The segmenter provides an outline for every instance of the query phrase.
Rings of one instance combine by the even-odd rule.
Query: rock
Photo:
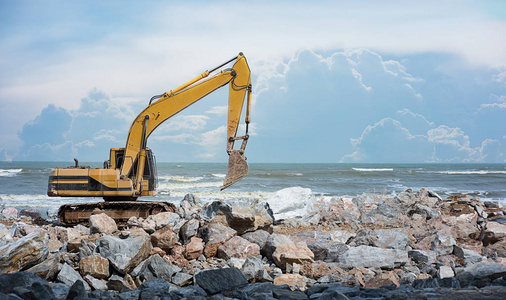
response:
[[[90,286],[93,290],[106,290],[107,288],[107,283],[105,280],[97,279],[90,275],[86,275],[84,278],[84,279]]]
[[[16,272],[22,269],[31,267],[41,262],[47,258],[49,251],[47,246],[48,244],[48,235],[42,231],[31,233],[16,241],[0,247],[0,272],[5,273],[9,273]]]
[[[436,278],[418,279],[414,281],[412,286],[417,289],[426,289],[447,288],[452,288],[457,289],[461,287],[459,280],[456,280],[458,279],[453,277],[451,278],[446,278],[442,279]]]
[[[343,244],[348,244],[346,243],[350,240],[349,239],[356,236],[356,233],[346,230],[335,230],[337,231],[333,231],[330,235],[331,240],[338,243]]]
[[[235,236],[237,232],[231,228],[225,226],[220,223],[210,223],[202,227],[200,231],[200,236],[206,244],[204,251],[204,255],[209,258],[210,257],[214,257],[216,254],[219,246],[220,246],[226,241]]]
[[[438,269],[437,274],[438,278],[442,279],[445,278],[449,278],[454,277],[455,274],[454,273],[451,267],[447,266],[442,266]]]
[[[179,241],[179,239],[178,235],[174,232],[173,231],[171,226],[166,226],[154,232],[150,237],[153,247],[158,247],[162,249],[164,251],[168,253]]]
[[[108,259],[112,265],[119,273],[124,274],[129,272],[142,261],[148,257],[152,248],[149,237],[145,236],[132,236],[122,239],[118,237],[108,236],[103,236],[97,243],[98,251],[101,256]]]
[[[115,274],[109,278],[109,279],[107,283],[107,288],[110,290],[119,291],[117,292],[127,289],[133,290],[135,289],[135,285],[132,279],[128,274],[123,278]]]
[[[384,249],[362,245],[357,247],[351,248],[338,258],[341,264],[342,263],[345,268],[361,267],[368,268],[385,268],[390,269],[404,265],[409,261],[408,252],[406,251],[394,249]]]
[[[160,248],[158,247],[153,247],[153,248],[149,255],[151,256],[157,254],[161,256],[162,257],[166,255],[167,253]]]
[[[18,210],[16,208],[12,207],[8,207],[2,210],[2,215],[6,217],[7,218],[16,218],[18,214]]]
[[[298,289],[302,291],[306,290],[307,288],[307,284],[308,278],[305,277],[298,274],[284,274],[280,276],[279,276],[274,279],[274,285],[287,285],[293,290]]]
[[[207,293],[201,288],[197,286],[187,286],[170,292],[170,295],[172,299],[206,299]],[[211,297],[208,299],[216,299],[212,297]],[[218,297],[222,295],[217,295]],[[216,300],[217,300],[221,298],[217,298]]]
[[[223,268],[225,269],[205,270],[200,272],[195,275],[195,283],[204,290],[210,295],[216,294],[220,292],[235,289],[245,285],[249,282],[239,269],[235,268]]]
[[[269,236],[265,245],[261,250],[263,256],[267,257],[267,259],[272,261],[273,259],[272,255],[275,251],[277,247],[283,244],[294,244],[294,243],[289,237],[289,236],[281,234],[273,234]]]
[[[425,265],[431,263],[434,259],[435,257],[432,256],[426,252],[421,250],[411,250],[407,252],[409,257],[410,258],[418,265]]]
[[[137,299],[141,300],[156,299],[172,299],[169,293],[172,288],[168,282],[161,280],[148,280],[140,285],[137,290],[140,291],[139,295]],[[179,299],[178,297],[174,299]]]
[[[474,264],[465,268],[463,273],[468,273],[473,276],[474,279],[485,279],[485,278],[493,280],[502,277],[506,275],[506,266],[496,263],[482,263],[478,264]]]
[[[285,269],[287,264],[292,264],[296,263],[298,264],[311,263],[314,259],[314,255],[308,247],[304,245],[294,244],[280,244],[276,249],[272,255],[274,263],[279,267]]]
[[[273,278],[271,277],[266,269],[259,269],[257,273],[258,280],[256,281],[261,282],[273,282]]]
[[[46,280],[50,280],[54,278],[59,271],[58,266],[58,259],[56,256],[52,256],[40,263],[28,269],[27,271],[33,273],[42,278]]]
[[[374,246],[387,249],[395,249],[406,250],[409,245],[410,245],[411,241],[410,237],[406,233],[407,230],[404,228],[396,228],[392,229],[375,229],[373,232],[377,239],[375,242]]]
[[[11,241],[13,240],[13,238],[8,229],[5,225],[0,223],[0,240]]]
[[[118,230],[116,223],[111,217],[104,213],[100,213],[100,214],[91,215],[89,219],[89,224],[91,233],[99,233],[112,234],[113,232]]]
[[[146,232],[151,233],[162,228],[166,226],[174,226],[181,219],[177,213],[169,212],[162,212],[155,215],[151,215],[141,222],[140,223],[141,226]],[[139,220],[132,219],[128,221],[133,225],[138,226]]]
[[[96,254],[97,255],[88,256],[81,259],[79,263],[80,274],[83,276],[89,275],[99,279],[105,279],[109,277],[109,260],[102,257]]]
[[[487,245],[493,244],[503,239],[506,239],[506,225],[500,224],[496,222],[488,222],[484,234],[483,242],[484,246],[489,246]]]
[[[18,214],[18,218],[25,217],[23,216],[29,217],[33,219],[41,218],[41,212],[36,209],[22,209]]]
[[[186,244],[190,241],[191,237],[195,236],[197,235],[200,224],[198,220],[196,219],[191,219],[186,222],[181,228],[179,232],[179,235],[184,244]]]
[[[270,234],[267,231],[263,230],[258,230],[251,232],[247,232],[240,236],[251,242],[257,244],[260,248],[261,249],[264,247]]]
[[[16,294],[23,299],[54,299],[55,296],[48,282],[34,274],[29,272],[16,272],[18,273],[6,274],[0,274],[0,298],[4,299],[19,299],[7,296],[4,298],[1,295]]]
[[[180,271],[179,267],[169,265],[163,258],[156,254],[151,256],[136,267],[132,272],[132,276],[138,277],[142,280],[153,280],[158,279],[168,281],[170,281],[172,277],[175,273]]]
[[[463,248],[463,257],[466,264],[467,265],[469,265],[482,262],[483,258],[482,256],[474,251],[467,249]]]
[[[432,241],[431,246],[431,250],[435,252],[437,256],[441,255],[444,255],[453,253],[453,248],[456,244],[456,242],[454,238],[450,235],[440,235],[439,232],[436,236],[436,238]]]
[[[94,234],[92,235],[83,235],[76,238],[72,239],[67,242],[67,251],[72,253],[79,252],[80,249],[82,245],[82,241],[84,241],[87,246],[90,242],[95,244],[98,239],[100,238],[100,234]]]
[[[273,213],[275,220],[278,220],[290,218],[302,217],[306,215],[314,209],[314,204],[316,203],[316,199],[311,190],[311,189],[299,187],[290,187],[278,191],[271,197],[267,201]]]
[[[86,293],[84,282],[80,280],[78,280],[74,282],[74,283],[70,288],[70,289],[65,300],[72,300],[77,297],[85,297]]]
[[[235,236],[230,239],[222,244],[218,249],[217,253],[217,257],[222,258],[227,260],[233,257],[236,258],[245,258],[249,256],[256,256],[260,255],[260,247],[256,244],[252,243],[245,239],[239,236]]]
[[[179,286],[184,286],[188,285],[192,283],[193,277],[192,275],[186,273],[178,272],[172,278],[172,283],[173,283]]]
[[[193,237],[191,237],[190,243],[186,244],[184,255],[186,259],[190,260],[198,258],[199,256],[203,254],[204,246],[204,245],[201,238]]]
[[[263,263],[262,260],[256,257],[250,256],[251,257],[247,257],[244,263],[243,265],[242,263],[241,271],[244,275],[249,281],[254,280],[257,275],[259,270],[263,267]]]
[[[57,276],[57,280],[67,285],[67,286],[71,286],[78,280],[82,281],[84,284],[84,286],[87,291],[91,290],[91,289],[81,276],[80,274],[67,264],[65,263],[60,271]]]

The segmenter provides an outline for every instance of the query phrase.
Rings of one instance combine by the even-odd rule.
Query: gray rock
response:
[[[115,269],[122,274],[125,274],[129,272],[142,261],[148,257],[152,247],[150,241],[150,237],[142,235],[138,236],[130,236],[126,238],[123,238],[105,235],[97,241],[97,246],[99,254],[103,257],[109,259],[110,262]]]
[[[242,237],[249,241],[249,242],[257,244],[261,249],[264,247],[270,234],[266,231],[262,230],[258,230],[251,232],[247,232],[240,236]]]
[[[351,248],[339,257],[339,262],[346,268],[362,267],[369,268],[385,268],[389,269],[401,266],[407,263],[409,260],[407,251],[392,249],[383,249],[375,247],[365,246],[362,245],[357,247]]]
[[[184,244],[186,244],[190,241],[191,237],[196,236],[200,225],[199,221],[196,219],[191,219],[186,222],[181,228],[179,232],[179,235]]]
[[[10,273],[11,272],[15,272],[35,265],[45,260],[49,254],[48,243],[48,235],[42,231],[37,232],[33,232],[23,237],[16,241],[0,247],[0,272]]]
[[[28,272],[15,272],[17,273],[0,274],[0,298],[2,294],[6,295],[9,294],[16,293],[24,299],[54,299],[55,296],[48,282],[42,279],[36,275],[32,273]],[[16,291],[23,291],[21,295]],[[11,299],[9,298],[2,298],[5,299]]]
[[[454,272],[451,267],[447,266],[442,266],[438,269],[437,274],[438,278],[442,279],[445,278],[450,278],[455,276]]]
[[[155,299],[171,299],[170,291],[173,289],[169,283],[165,281],[161,280],[148,280],[140,285],[137,290],[139,291],[138,299],[150,300]],[[179,298],[172,298],[175,299],[181,299]]]
[[[70,288],[70,289],[67,295],[66,300],[72,300],[77,297],[84,297],[86,296],[86,292],[84,284],[84,282],[80,280],[77,280]]]
[[[105,280],[97,279],[90,275],[86,275],[84,278],[85,281],[95,290],[106,290],[107,288],[107,284]]]
[[[406,250],[410,244],[411,240],[406,232],[407,230],[403,228],[396,228],[392,229],[377,229],[373,230],[373,234],[375,235],[377,239],[374,244],[374,246],[387,249],[395,249]]]
[[[195,275],[195,283],[204,290],[210,295],[216,294],[220,292],[235,289],[245,285],[249,282],[239,269],[235,268],[223,268],[225,269],[205,270],[200,272]]]
[[[18,214],[18,218],[20,218],[24,216],[29,217],[33,219],[41,218],[41,212],[36,209],[22,209]]]
[[[154,280],[158,279],[160,280],[171,281],[172,276],[177,272],[181,270],[176,266],[172,266],[167,263],[160,255],[156,254],[151,256],[136,267],[132,272],[132,276],[138,277],[142,280]]]
[[[35,274],[44,279],[48,280],[52,280],[56,275],[59,271],[58,266],[58,258],[55,256],[51,257],[50,257],[39,264],[36,265],[28,269],[27,271]]]
[[[493,280],[501,277],[506,275],[506,266],[496,263],[482,263],[480,264],[476,264],[466,267],[463,271],[472,275],[476,279],[483,279],[487,278]]]
[[[242,266],[241,271],[248,280],[252,280],[257,276],[258,272],[263,266],[263,262],[260,258],[249,256],[251,257],[247,257],[243,265]]]
[[[284,244],[294,244],[292,240],[286,235],[280,234],[273,234],[269,236],[265,245],[261,250],[261,252],[263,256],[267,257],[267,259],[272,261],[273,260],[272,255],[275,251],[278,246]]]
[[[86,290],[89,291],[91,290],[90,286],[86,283],[79,273],[67,264],[65,263],[60,271],[57,276],[57,280],[69,286],[72,286],[75,282],[79,280],[82,281]]]
[[[107,288],[110,290],[118,291],[119,292],[123,290],[131,289],[131,288],[128,282],[123,278],[115,274],[108,279],[107,286]]]
[[[457,244],[454,238],[450,235],[442,235],[438,233],[433,241],[432,240],[431,246],[431,250],[437,253],[435,254],[438,255],[443,255],[452,254],[454,249],[454,246]]]
[[[409,250],[408,253],[409,258],[418,265],[423,266],[427,264],[432,262],[434,258],[433,255],[421,250]]]
[[[479,263],[482,261],[483,257],[475,251],[463,248],[463,257],[466,264],[467,265],[478,263]]]
[[[172,278],[172,283],[173,283],[179,286],[185,286],[191,284],[193,279],[193,276],[189,274],[181,272],[177,272]]]
[[[186,299],[206,299],[207,293],[201,288],[197,286],[188,286],[181,288],[170,292],[170,296],[173,300]],[[150,298],[142,298],[145,299],[152,299]]]

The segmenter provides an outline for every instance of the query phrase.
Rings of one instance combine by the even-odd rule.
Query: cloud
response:
[[[208,117],[204,115],[180,115],[172,118],[165,123],[161,125],[157,128],[157,132],[162,134],[166,132],[179,131],[196,131],[201,130],[205,128],[207,124]]]

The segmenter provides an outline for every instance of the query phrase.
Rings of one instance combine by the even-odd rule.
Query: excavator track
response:
[[[96,214],[105,213],[116,221],[118,226],[126,226],[128,219],[134,216],[138,218],[146,218],[150,215],[157,214],[163,212],[176,212],[177,208],[173,203],[167,202],[128,201],[107,201],[103,202],[70,204],[63,205],[59,208],[58,215],[59,222],[70,227],[77,224],[88,225],[90,216]]]

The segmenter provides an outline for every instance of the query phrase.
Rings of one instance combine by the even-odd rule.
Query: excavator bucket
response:
[[[237,150],[232,150],[229,156],[229,160],[228,171],[224,183],[220,190],[223,190],[246,176],[248,173],[249,168],[243,151]]]

